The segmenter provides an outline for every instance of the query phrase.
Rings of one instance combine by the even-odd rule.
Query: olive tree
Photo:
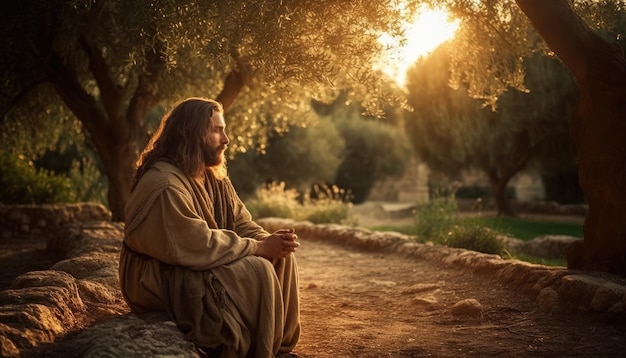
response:
[[[469,96],[466,87],[462,85],[457,88],[450,88],[449,53],[448,48],[456,46],[453,42],[442,47],[426,59],[417,63],[408,75],[408,100],[413,109],[407,116],[405,126],[417,153],[433,170],[455,177],[466,171],[475,170],[482,172],[490,184],[499,215],[515,215],[506,195],[507,184],[515,175],[532,166],[539,170],[546,170],[559,164],[571,163],[573,158],[572,142],[568,132],[568,117],[576,97],[575,87],[570,75],[561,63],[552,58],[536,55],[525,61],[526,91],[511,90],[501,94],[496,102],[497,109],[485,108],[482,102]]]
[[[115,220],[123,220],[123,208],[129,193],[138,152],[150,133],[144,124],[147,113],[157,105],[166,106],[180,97],[197,96],[217,98],[227,108],[234,151],[246,147],[263,145],[267,132],[283,131],[293,122],[307,122],[309,98],[326,99],[338,88],[348,88],[372,108],[383,98],[393,98],[383,91],[380,77],[373,76],[374,57],[383,46],[376,40],[380,33],[397,31],[395,14],[384,2],[302,1],[216,1],[164,0],[142,1],[120,0],[35,0],[23,2],[3,2],[1,38],[5,41],[0,72],[3,86],[0,104],[6,142],[27,123],[31,129],[53,120],[80,120],[80,126],[99,154],[108,180],[108,203]],[[51,111],[61,114],[52,118]]]

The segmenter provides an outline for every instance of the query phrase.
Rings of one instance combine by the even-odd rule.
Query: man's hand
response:
[[[270,259],[283,258],[296,251],[296,248],[300,245],[297,241],[297,236],[295,233],[295,229],[280,229],[261,241],[258,241],[257,249],[255,255]]]

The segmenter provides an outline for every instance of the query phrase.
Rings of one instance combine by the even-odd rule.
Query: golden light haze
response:
[[[421,57],[427,55],[444,42],[454,37],[456,31],[459,25],[459,20],[450,20],[447,12],[442,9],[432,9],[424,7],[417,11],[412,20],[404,23],[404,38],[393,37],[386,33],[384,33],[380,36],[379,40],[385,49],[381,55],[378,64],[375,69],[377,69],[395,81],[399,87],[405,88],[407,69]]]

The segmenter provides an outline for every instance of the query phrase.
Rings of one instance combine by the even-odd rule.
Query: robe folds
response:
[[[211,349],[221,349],[224,357],[273,357],[280,352],[290,352],[298,342],[300,330],[298,280],[297,267],[294,255],[271,261],[254,255],[258,241],[270,235],[253,220],[228,179],[217,179],[208,170],[203,182],[187,177],[173,165],[165,162],[157,162],[138,182],[127,203],[124,244],[120,253],[119,273],[122,292],[131,309],[136,312],[167,311],[186,337],[200,347]]]

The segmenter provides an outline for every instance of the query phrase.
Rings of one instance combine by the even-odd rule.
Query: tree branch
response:
[[[99,111],[96,100],[87,93],[79,83],[74,72],[67,67],[56,52],[50,52],[47,58],[47,61],[43,63],[43,67],[49,78],[64,102],[76,117],[81,121],[94,140],[94,144],[98,147],[100,153],[106,152],[101,150],[105,142],[109,140],[110,127],[104,114]],[[103,158],[104,161],[109,158]]]
[[[588,73],[590,64],[597,55],[596,51],[599,38],[590,29],[574,11],[567,0],[516,0],[517,4],[530,20],[551,49],[569,68],[579,82],[584,82]],[[554,24],[555,19],[559,19],[558,26]]]
[[[95,48],[85,35],[81,35],[78,39],[79,43],[89,59],[89,68],[99,88],[103,105],[108,115],[109,119],[113,122],[120,122],[121,113],[121,95],[119,90],[109,73],[107,63],[99,50]],[[117,124],[117,123],[113,124],[114,128]]]
[[[240,93],[244,86],[249,84],[251,82],[252,70],[250,65],[243,56],[241,57],[235,54],[237,61],[237,68],[230,72],[225,79],[223,89],[217,97],[216,100],[222,104],[225,111],[231,107],[239,93]]]
[[[166,67],[165,60],[156,46],[147,56],[147,65],[139,78],[139,82],[130,101],[126,114],[127,127],[130,132],[128,133],[134,140],[143,124],[145,116],[148,112],[162,97],[158,89],[158,84]]]

